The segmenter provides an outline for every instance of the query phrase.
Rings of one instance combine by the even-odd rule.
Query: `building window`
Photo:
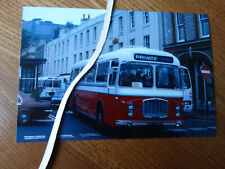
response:
[[[60,60],[58,60],[57,71],[58,69],[57,73],[60,74]]]
[[[209,37],[210,34],[209,29],[208,15],[204,15],[200,14],[199,16],[198,14],[199,26],[199,34],[201,38],[205,37]]]
[[[64,53],[64,47],[65,43],[63,41],[62,50],[62,56]]]
[[[149,12],[145,11],[144,14],[144,24],[146,25],[150,23],[150,21]]]
[[[121,15],[119,18],[119,33],[120,35],[123,34],[123,20]]]
[[[57,54],[57,46],[55,44],[55,58]]]
[[[113,45],[110,45],[109,48],[109,52],[112,52],[113,50]]]
[[[49,75],[49,63],[48,61],[47,68],[47,73],[48,71],[47,75]]]
[[[74,38],[74,49],[77,49],[77,34]]]
[[[80,36],[80,48],[84,47],[83,46],[83,33],[81,33]]]
[[[69,40],[67,40],[66,53],[68,56],[69,48]]]
[[[130,42],[130,46],[135,46],[135,39],[131,39]]]
[[[74,63],[76,63],[76,53],[74,56]]]
[[[60,55],[60,44],[59,42],[58,49],[58,55]]]
[[[48,48],[48,58],[50,58],[50,48]]]
[[[181,42],[184,41],[184,28],[183,15],[181,13],[177,13],[176,15],[175,13],[175,23],[176,37],[177,42]]]
[[[150,37],[151,36],[148,35],[144,36],[144,47],[150,48]]]
[[[135,27],[135,22],[134,15],[134,11],[130,12],[129,14],[130,28],[132,31]]]
[[[62,57],[61,69],[61,73],[63,73],[64,67],[64,59]]]
[[[68,57],[66,57],[66,61],[65,72],[66,74],[68,71]]]
[[[82,59],[82,53],[80,53],[79,61],[83,60]]]
[[[54,61],[54,65],[53,70],[54,74],[56,74],[56,69],[57,71],[56,66],[56,61]]]
[[[86,59],[90,58],[89,57],[89,53],[90,52],[86,51]]]
[[[97,27],[94,27],[93,30],[93,41],[96,41],[97,37]]]
[[[86,45],[89,45],[89,30],[87,30],[86,35]]]
[[[120,42],[119,45],[119,49],[123,48],[123,42]]]

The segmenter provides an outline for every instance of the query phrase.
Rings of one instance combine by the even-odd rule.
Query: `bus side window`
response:
[[[71,83],[74,78],[73,73],[74,75],[74,69],[72,69],[70,76],[70,81]]]
[[[117,72],[117,69],[113,69],[113,74],[112,72],[109,76],[109,85],[115,85],[116,76]]]
[[[85,82],[86,80],[86,75],[84,75],[80,81],[81,82]],[[79,71],[80,73],[82,71],[84,67],[81,67]],[[78,75],[78,74],[77,73],[77,75]]]
[[[86,77],[86,82],[94,82],[95,80],[96,69],[96,65],[95,64],[87,74]]]
[[[106,83],[107,81],[108,72],[109,62],[105,62],[107,63],[99,63],[98,66],[97,74],[96,78],[96,82],[102,82]]]

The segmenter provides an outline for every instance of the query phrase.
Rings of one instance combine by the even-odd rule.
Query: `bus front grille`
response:
[[[147,100],[143,100],[143,117],[146,118],[164,118],[168,117],[168,102],[167,100],[159,99],[145,99]]]

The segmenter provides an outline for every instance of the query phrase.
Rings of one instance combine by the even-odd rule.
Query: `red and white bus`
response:
[[[86,115],[96,120],[99,125],[103,124],[114,127],[123,125],[128,126],[158,125],[171,126],[181,126],[183,122],[183,94],[180,62],[176,57],[169,53],[162,51],[145,48],[124,48],[119,50],[101,55],[99,57],[95,65],[83,78],[76,87],[73,92],[68,103],[74,110]],[[86,64],[87,60],[75,64],[72,69],[70,80],[73,80]]]

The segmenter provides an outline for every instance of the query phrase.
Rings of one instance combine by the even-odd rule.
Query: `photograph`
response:
[[[156,138],[193,137],[211,137],[216,136],[216,117],[214,83],[213,62],[210,33],[209,19],[207,14],[174,13],[164,12],[113,10],[110,25],[106,40],[102,51],[93,67],[86,73],[75,87],[70,95],[66,105],[57,138],[63,141],[116,139]],[[47,142],[49,138],[60,103],[68,87],[90,60],[96,48],[101,33],[106,10],[98,9],[39,7],[23,7],[19,76],[17,130],[17,142]]]

